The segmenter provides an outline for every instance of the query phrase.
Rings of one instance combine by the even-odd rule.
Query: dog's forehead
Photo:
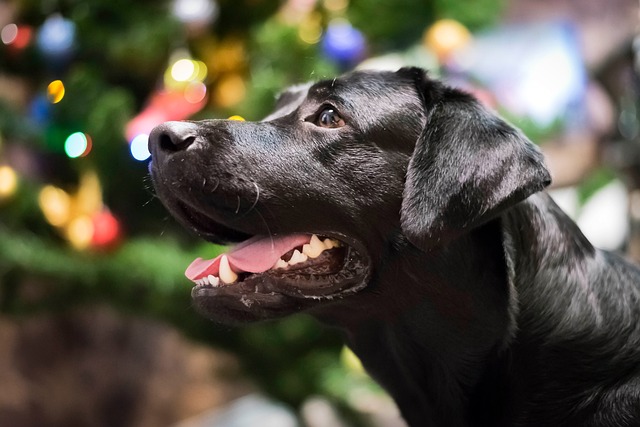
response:
[[[397,94],[413,87],[413,82],[402,75],[395,72],[369,71],[356,71],[337,78],[320,81],[309,87],[308,92],[308,98],[315,98],[338,97],[344,99],[372,98],[382,96],[386,96],[391,93]]]
[[[291,86],[280,93],[277,97],[276,103],[273,112],[263,119],[263,121],[267,121],[290,114],[292,112],[301,104],[306,97],[309,89],[313,85],[312,81],[307,83]]]
[[[393,104],[402,101],[403,97],[415,97],[415,83],[404,75],[393,72],[367,71],[357,71],[334,78],[292,86],[280,93],[273,112],[262,120],[267,121],[290,114],[306,100],[314,101],[318,103],[334,100],[342,101],[342,104],[357,107],[358,104],[364,104],[376,98],[385,98]],[[385,102],[380,105],[387,105]]]

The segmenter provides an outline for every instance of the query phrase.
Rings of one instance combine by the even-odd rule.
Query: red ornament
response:
[[[94,229],[91,244],[94,247],[101,248],[113,246],[119,241],[121,233],[119,222],[108,209],[104,209],[92,218]]]

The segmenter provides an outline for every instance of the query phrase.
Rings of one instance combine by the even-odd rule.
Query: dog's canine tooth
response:
[[[316,258],[326,249],[324,245],[320,239],[314,234],[311,238],[310,243],[303,245],[302,253],[306,255],[310,258]]]
[[[281,258],[273,265],[272,269],[277,269],[286,268],[289,264]]]
[[[208,279],[209,284],[214,287],[220,286],[219,285],[219,281],[221,280],[217,277],[212,275],[208,275],[207,279]]]
[[[308,260],[308,256],[304,254],[302,254],[298,249],[294,250],[293,254],[290,260],[289,261],[289,265],[293,265],[304,262]]]
[[[219,277],[221,281],[227,284],[231,284],[237,281],[238,275],[232,271],[231,267],[230,267],[228,259],[226,255],[223,255],[221,258],[219,268]]]

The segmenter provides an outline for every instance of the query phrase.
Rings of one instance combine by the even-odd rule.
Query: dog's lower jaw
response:
[[[339,270],[330,274],[305,274],[304,270],[288,270],[273,269],[260,274],[252,274],[233,284],[214,287],[206,286],[195,286],[192,291],[192,296],[196,309],[203,315],[215,321],[230,324],[237,324],[283,317],[329,303],[336,300],[344,299],[363,290],[369,282],[371,275],[371,262],[368,254],[359,243],[341,235],[342,241],[349,241],[344,248],[339,248],[344,254],[344,261]]]

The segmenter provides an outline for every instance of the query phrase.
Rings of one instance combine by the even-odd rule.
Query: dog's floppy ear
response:
[[[551,180],[540,151],[523,134],[489,111],[470,95],[427,78],[424,71],[417,69],[404,69],[398,72],[413,74],[426,111],[426,123],[420,135],[409,163],[401,208],[401,225],[404,233],[411,243],[424,250],[452,239],[492,219],[502,211],[549,185]]]

